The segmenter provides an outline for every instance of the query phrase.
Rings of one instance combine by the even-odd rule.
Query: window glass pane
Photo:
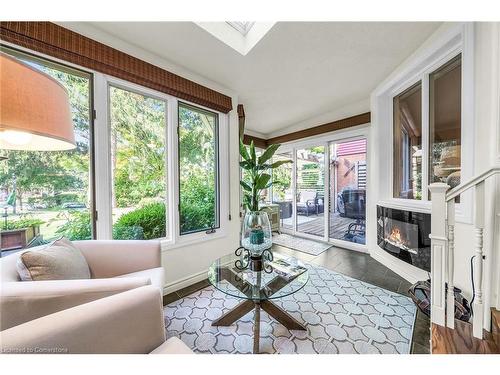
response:
[[[179,199],[180,231],[181,235],[219,227],[218,206],[218,118],[217,114],[184,104],[179,102],[179,186]]]
[[[422,90],[420,82],[393,98],[393,121],[394,119],[393,128],[394,137],[393,144],[393,195],[395,198],[418,199],[422,199],[422,121],[421,117],[422,107],[421,102]]]
[[[289,230],[293,230],[293,211],[292,171],[293,169],[293,163],[286,163],[273,170],[273,183],[272,189],[273,195],[273,203],[278,204],[280,209],[281,229]],[[276,154],[273,159],[273,162],[285,160],[293,161],[292,152],[285,152],[287,153]]]
[[[429,79],[430,97],[430,128],[429,183],[438,182],[444,182],[453,187],[460,185],[461,161],[461,59],[459,55],[457,57],[430,75]]]
[[[325,224],[324,209],[324,146],[318,146],[309,148],[297,150],[296,162],[297,184],[296,208],[297,210],[297,231],[308,234],[323,237]]]
[[[110,104],[111,138],[112,196],[113,239],[147,239],[162,238],[167,236],[166,227],[166,203],[167,199],[166,178],[166,105],[164,101],[133,92],[110,86],[109,90]]]
[[[329,237],[334,239],[347,241],[361,244],[365,244],[366,240],[365,230],[366,206],[366,186],[367,176],[366,153],[366,139],[361,139],[357,140],[334,143],[330,145],[330,214]]]
[[[1,155],[9,158],[0,162],[0,205],[2,217],[1,225],[2,231],[2,250],[19,249],[39,245],[65,235],[71,240],[85,240],[93,238],[93,229],[91,215],[92,210],[91,153],[90,110],[91,87],[89,74],[78,71],[7,49],[1,49],[33,67],[51,76],[64,86],[68,92],[77,148],[69,151],[47,151],[43,152],[29,151],[2,151]]]

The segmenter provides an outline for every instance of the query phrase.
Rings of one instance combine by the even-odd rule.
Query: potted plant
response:
[[[252,256],[259,257],[265,249],[269,249],[272,245],[271,227],[267,213],[259,211],[259,200],[261,192],[273,185],[272,178],[270,172],[274,169],[286,163],[291,163],[291,160],[283,160],[272,163],[270,161],[280,146],[280,144],[275,144],[271,145],[257,158],[255,147],[253,141],[247,149],[240,138],[240,153],[242,160],[239,165],[244,171],[243,180],[239,182],[243,189],[243,204],[246,211],[243,223],[242,236],[242,245],[245,249],[249,250]]]

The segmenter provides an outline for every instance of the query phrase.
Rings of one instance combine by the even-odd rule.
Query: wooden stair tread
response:
[[[496,345],[500,348],[500,311],[497,310],[493,308],[491,308],[491,330],[492,338]]]
[[[447,327],[443,327],[433,323],[432,326],[432,354],[496,354],[500,353],[499,347],[495,344],[492,333],[485,331],[483,340],[473,337],[472,330],[472,325],[463,321],[455,320],[455,329],[451,329]]]

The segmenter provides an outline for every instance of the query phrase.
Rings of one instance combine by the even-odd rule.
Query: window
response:
[[[181,235],[203,231],[211,231],[219,227],[219,174],[218,151],[218,114],[183,103],[178,104],[178,116],[179,128],[178,132],[179,142],[179,207],[180,231]]]
[[[1,154],[9,159],[0,161],[0,199],[3,216],[1,226],[2,230],[11,230],[2,234],[2,250],[23,248],[34,246],[65,236],[72,240],[83,240],[95,237],[92,215],[93,211],[92,134],[91,100],[92,94],[91,86],[92,78],[91,74],[6,48],[2,47],[2,51],[47,74],[64,86],[68,92],[77,148],[70,151],[47,152],[23,151],[5,151]]]
[[[112,195],[113,239],[150,239],[166,237],[166,211],[167,192],[166,185],[166,103],[167,102],[116,87],[109,86],[111,138],[110,144],[111,148]]]
[[[429,73],[422,78],[429,84],[423,85],[421,81],[393,98],[393,197],[420,200],[430,198],[430,193],[425,194],[430,183],[437,182],[444,182],[453,188],[460,183],[461,171],[461,132],[461,55],[459,55]],[[428,111],[422,104],[422,98],[428,99]],[[424,92],[423,87],[429,87]]]
[[[255,22],[241,21],[226,21],[226,23],[232,27],[245,37],[247,34],[253,26]]]
[[[28,239],[22,244],[8,247],[14,249],[34,246],[66,235],[70,240],[103,239],[161,239],[164,248],[223,235],[227,220],[221,213],[230,213],[229,188],[220,181],[229,181],[228,144],[228,115],[181,102],[175,97],[97,72],[91,73],[63,63],[51,61],[1,45],[1,50],[52,76],[68,90],[77,146],[76,150],[56,152],[32,152],[0,150],[0,229],[5,244],[7,230],[13,230],[13,237]],[[217,236],[211,236],[217,230]]]
[[[422,149],[422,86],[420,82],[393,98],[394,120],[394,131],[393,148],[394,152],[393,177],[393,196],[397,198],[418,199],[422,199],[422,163],[421,159]]]
[[[429,183],[438,182],[444,182],[453,187],[460,184],[461,168],[461,61],[460,56],[458,56],[431,74],[429,78],[429,110],[430,114],[429,119],[430,126],[429,141]]]

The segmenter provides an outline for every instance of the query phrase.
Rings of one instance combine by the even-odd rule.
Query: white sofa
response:
[[[16,264],[20,253],[15,253],[0,259],[1,284],[0,297],[0,330],[5,330],[47,315],[92,301],[129,290],[147,285],[153,285],[162,292],[164,284],[164,271],[161,265],[161,251],[159,241],[126,241],[112,240],[104,241],[75,241],[74,243],[82,252],[88,263],[91,273],[91,279],[80,280],[20,281],[17,271]]]
[[[145,354],[149,353],[158,354],[191,354],[192,352],[182,341],[176,338],[171,338],[166,341],[162,299],[162,295],[156,286],[144,286],[67,309],[24,323],[0,332],[1,353],[58,354]]]

